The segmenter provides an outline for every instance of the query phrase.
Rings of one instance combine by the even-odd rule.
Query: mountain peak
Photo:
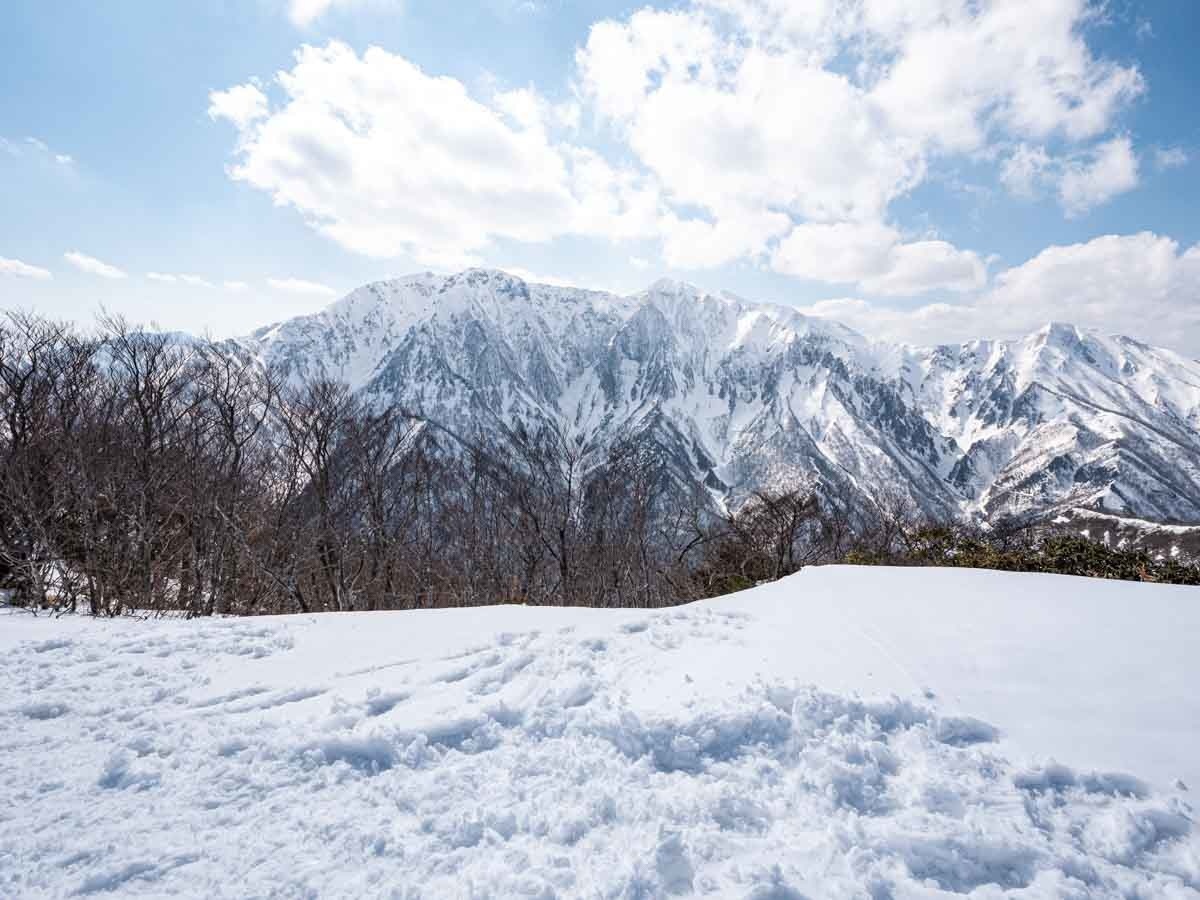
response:
[[[1046,344],[1064,347],[1076,346],[1082,339],[1082,335],[1079,329],[1072,324],[1060,321],[1052,320],[1033,333],[1033,337]]]
[[[675,296],[700,296],[706,293],[693,283],[668,277],[661,277],[645,289],[644,294],[663,294]]]
[[[335,378],[374,398],[393,398],[465,433],[493,428],[497,421],[549,425],[593,448],[633,438],[650,442],[672,465],[680,484],[723,485],[730,504],[765,486],[818,483],[833,496],[899,490],[932,515],[987,513],[1022,515],[1099,504],[1119,493],[1130,515],[1157,520],[1200,521],[1200,366],[1171,354],[1053,322],[1018,340],[921,348],[868,340],[834,321],[803,316],[791,306],[747,301],[666,277],[640,293],[625,296],[535,284],[498,269],[474,268],[451,275],[426,273],[365,285],[319,314],[294,319],[245,340],[244,349],[293,376]]]
[[[525,279],[499,268],[489,267],[471,267],[449,276],[446,280],[457,280],[462,279],[496,281],[508,282],[517,281],[524,283]]]

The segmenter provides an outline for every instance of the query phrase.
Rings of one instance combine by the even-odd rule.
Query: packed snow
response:
[[[485,609],[183,621],[0,616],[0,685],[0,896],[533,897],[933,898],[961,894],[977,897],[1200,897],[1200,843],[1187,786],[1200,781],[1200,591],[1184,588],[976,571],[826,567],[719,600],[653,612],[507,607]]]

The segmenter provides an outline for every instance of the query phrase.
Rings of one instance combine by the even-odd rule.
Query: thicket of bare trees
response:
[[[643,444],[624,442],[598,452],[548,428],[513,430],[484,444],[390,407],[367,406],[340,383],[293,384],[228,350],[147,331],[109,317],[93,336],[32,315],[8,315],[0,326],[0,586],[12,602],[31,608],[66,608],[113,616],[129,610],[241,614],[461,606],[508,602],[629,607],[659,606],[734,589],[793,571],[824,548],[824,527],[815,501],[802,494],[760,494],[738,516],[720,517],[709,498],[681,486],[664,461]]]
[[[817,499],[804,491],[755,493],[735,514],[722,514],[704,490],[684,483],[652,446],[631,440],[596,449],[546,427],[464,436],[390,406],[367,405],[341,384],[317,381],[297,385],[224,347],[184,341],[106,318],[93,336],[35,316],[9,314],[0,323],[0,598],[31,609],[70,609],[111,616],[128,611],[177,612],[191,616],[466,606],[499,603],[656,607],[729,592],[792,573],[808,563],[845,560],[863,563],[980,566],[1198,583],[1195,567],[1048,538],[1036,530],[930,525],[901,497]]]

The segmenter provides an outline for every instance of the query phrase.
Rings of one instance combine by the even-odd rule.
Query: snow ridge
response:
[[[807,574],[738,598],[653,613],[521,608],[181,622],[25,620],[13,624],[28,640],[8,645],[0,711],[8,751],[0,785],[0,808],[19,839],[0,849],[0,893],[24,897],[107,894],[124,896],[665,897],[695,894],[738,898],[1000,896],[1003,890],[1031,897],[1200,897],[1200,845],[1183,789],[1163,790],[1129,774],[1027,760],[1003,744],[1000,727],[943,708],[928,688],[918,700],[897,680],[880,686],[905,694],[868,698],[753,673],[772,638],[796,643],[809,625],[793,614],[791,628],[772,618],[824,589]],[[850,628],[823,630],[849,665],[882,675]],[[868,585],[852,569],[830,571],[838,597],[856,597]],[[1024,576],[974,573],[981,587],[998,590]],[[1045,578],[1021,582],[1046,607],[1055,584]],[[717,674],[733,685],[724,691],[690,690],[691,682]],[[1073,616],[1095,598],[1057,589]],[[1139,594],[1166,603],[1170,587]],[[1011,636],[1017,613],[995,634]],[[650,680],[650,696],[631,696]]]

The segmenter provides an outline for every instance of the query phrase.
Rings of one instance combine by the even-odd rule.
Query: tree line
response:
[[[180,339],[105,316],[93,334],[31,314],[12,313],[0,325],[0,587],[16,605],[116,615],[129,611],[175,611],[192,616],[467,606],[502,603],[653,607],[717,593],[787,573],[816,558],[812,536],[819,527],[816,501],[803,493],[762,494],[751,512],[723,518],[710,496],[671,475],[669,462],[635,439],[595,448],[545,425],[463,436],[393,405],[365,402],[343,384],[327,380],[291,381],[230,346]]]
[[[296,381],[227,345],[181,339],[104,316],[93,333],[31,314],[10,313],[0,323],[0,589],[13,605],[105,614],[173,612],[190,616],[453,607],[502,603],[658,607],[733,591],[792,573],[807,564],[837,561],[944,564],[967,558],[960,550],[919,537],[931,527],[903,498],[821,497],[806,490],[759,491],[732,512],[680,474],[654,445],[632,438],[594,447],[549,425],[518,425],[465,435],[392,404],[365,400],[334,380]],[[1032,535],[1024,553],[1045,543]]]

